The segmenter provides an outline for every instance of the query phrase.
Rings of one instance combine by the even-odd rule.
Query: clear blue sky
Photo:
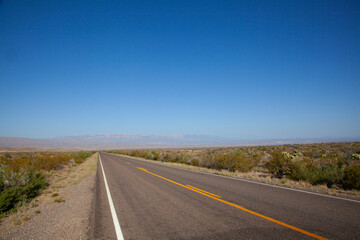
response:
[[[0,0],[0,136],[36,137],[34,138],[110,133],[149,134],[200,134],[242,139],[300,138],[319,137],[360,137],[360,1],[287,1],[117,1],[100,0],[96,1]]]

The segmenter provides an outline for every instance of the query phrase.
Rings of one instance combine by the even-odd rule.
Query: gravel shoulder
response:
[[[18,209],[17,213],[12,214],[9,216],[0,220],[0,239],[87,239],[87,233],[90,227],[90,217],[95,185],[96,170],[97,166],[98,152],[90,157],[83,163],[79,165],[71,167],[66,167],[52,175],[49,180],[50,185],[41,195],[36,198],[29,204]]]

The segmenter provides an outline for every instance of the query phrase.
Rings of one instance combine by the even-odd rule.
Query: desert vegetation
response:
[[[227,170],[233,172],[260,172],[266,174],[270,174],[273,178],[286,179],[297,181],[304,181],[316,185],[325,185],[329,188],[336,188],[360,190],[360,142],[348,142],[344,143],[330,143],[308,144],[262,146],[215,148],[169,149],[116,150],[107,152],[132,156],[158,161],[178,163],[220,170]]]
[[[4,216],[9,212],[16,210],[16,208],[29,202],[33,198],[40,194],[48,185],[47,181],[47,177],[66,166],[73,166],[81,163],[85,161],[85,159],[92,155],[92,152],[53,153],[39,152],[18,152],[16,153],[6,153],[0,154],[0,217]]]

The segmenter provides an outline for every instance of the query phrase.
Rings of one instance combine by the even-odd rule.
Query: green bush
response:
[[[5,181],[7,180],[8,176],[8,168],[4,167],[6,166],[1,166],[0,164],[0,192],[4,190],[5,186]]]
[[[330,187],[335,184],[340,182],[342,178],[342,172],[341,168],[337,165],[333,164],[328,164],[324,166],[319,168],[315,168],[315,167],[311,168],[305,173],[305,177],[307,181],[314,185],[321,184],[325,184],[329,187]]]
[[[353,165],[355,166],[347,167],[345,170],[343,176],[342,182],[342,186],[346,189],[355,189],[360,190],[360,165]]]
[[[76,152],[76,157],[85,159],[91,156],[93,154],[90,152],[78,152],[77,154]]]
[[[184,164],[190,164],[185,160],[180,160],[179,163]]]
[[[192,159],[191,164],[194,166],[199,166],[199,160],[197,159]]]
[[[90,152],[79,152],[75,154],[75,158],[74,160],[76,164],[78,164],[84,162],[87,158],[91,156],[93,154]]]
[[[160,156],[160,155],[159,153],[155,151],[150,151],[152,152],[148,152],[145,157],[146,159],[155,160],[159,160]]]
[[[15,206],[21,199],[22,187],[12,187],[12,188],[4,190],[1,194],[0,197],[0,212],[1,214],[6,212],[10,210],[15,207]]]
[[[305,159],[301,161],[291,161],[289,165],[289,169],[287,173],[288,178],[298,181],[300,180],[304,180],[314,185],[321,184],[327,184],[328,188],[335,184],[340,184],[342,177],[342,170],[343,162],[338,160],[337,164],[329,163],[319,167],[317,167],[311,164],[308,159]]]
[[[288,177],[292,180],[298,181],[302,180],[306,180],[306,174],[308,170],[308,169],[303,161],[293,161],[295,162],[290,162],[289,167],[288,173]]]
[[[175,163],[179,162],[178,161],[178,159],[174,158],[172,158],[168,160],[168,162]]]
[[[289,155],[278,150],[270,153],[271,157],[271,160],[265,163],[265,165],[264,165],[274,177],[281,178],[286,174],[289,170],[290,161],[291,159]]]
[[[213,163],[213,167],[217,169],[226,169],[233,172],[237,171],[244,172],[250,171],[252,167],[254,167],[257,163],[253,161],[245,155],[241,154],[240,155],[224,154],[219,154],[215,156]]]
[[[1,192],[0,197],[0,214],[4,213],[10,210],[18,205],[19,203],[26,202],[30,199],[31,199],[37,196],[41,191],[47,187],[47,184],[45,180],[45,176],[40,173],[35,173],[37,174],[33,174],[32,178],[29,184],[28,184],[24,186],[15,186],[5,190]]]

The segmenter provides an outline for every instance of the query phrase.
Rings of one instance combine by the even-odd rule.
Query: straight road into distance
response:
[[[165,166],[126,157],[103,153],[99,153],[99,158],[95,198],[92,219],[92,230],[89,237],[96,239],[222,239],[360,239],[360,202],[334,198],[274,187],[213,175],[194,172]]]

